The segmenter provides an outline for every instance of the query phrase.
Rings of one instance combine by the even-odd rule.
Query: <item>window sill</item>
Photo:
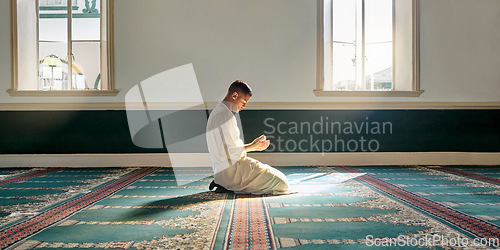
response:
[[[415,91],[337,91],[317,90],[313,90],[315,96],[320,97],[418,97],[424,92],[423,90]]]
[[[36,90],[12,90],[10,89],[6,91],[11,96],[30,96],[34,97],[43,96],[116,96],[120,90],[52,90],[48,91]]]

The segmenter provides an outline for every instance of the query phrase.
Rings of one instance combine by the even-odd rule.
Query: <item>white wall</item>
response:
[[[422,0],[421,5],[421,86],[426,91],[424,98],[430,100],[500,101],[500,0]]]
[[[8,94],[4,91],[11,88],[11,55],[10,20],[10,5],[9,1],[0,1],[0,64],[0,102],[9,102],[8,98],[7,100]]]
[[[250,83],[255,93],[251,101],[266,102],[307,102],[376,100],[387,101],[405,101],[500,102],[500,0],[421,0],[421,88],[426,91],[418,98],[347,98],[315,97],[312,91],[316,85],[316,0],[150,0],[146,1],[124,0],[115,0],[115,73],[116,87],[121,90],[117,97],[82,97],[78,98],[54,97],[10,97],[4,90],[11,88],[9,1],[0,1],[0,41],[0,103],[29,102],[123,102],[126,91],[142,80],[168,69],[193,62],[205,101],[217,101],[221,98],[229,83],[235,79],[241,79]]]

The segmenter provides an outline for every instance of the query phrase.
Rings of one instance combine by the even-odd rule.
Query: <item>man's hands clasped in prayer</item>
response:
[[[245,145],[245,148],[246,152],[256,151],[260,151],[264,150],[268,148],[270,144],[270,140],[266,140],[266,136],[264,135],[262,135],[252,141],[251,143]]]

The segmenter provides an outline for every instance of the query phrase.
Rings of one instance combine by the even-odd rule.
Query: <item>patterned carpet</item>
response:
[[[430,166],[308,167],[279,167],[286,174],[296,193],[282,196],[260,196],[241,194],[223,194],[206,191],[211,180],[209,168],[186,168],[181,170],[166,168],[51,168],[47,169],[25,168],[0,169],[0,249],[66,249],[77,248],[110,249],[275,249],[279,248],[300,249],[359,249],[387,246],[394,246],[401,249],[418,247],[438,249],[499,249],[500,221],[500,166]],[[179,179],[188,184],[178,186]]]

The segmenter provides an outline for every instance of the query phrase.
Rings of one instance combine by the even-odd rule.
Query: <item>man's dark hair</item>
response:
[[[235,80],[230,86],[228,90],[228,92],[232,94],[232,93],[236,92],[240,94],[243,93],[243,94],[252,96],[252,91],[249,85],[246,83],[242,81],[238,80]]]

